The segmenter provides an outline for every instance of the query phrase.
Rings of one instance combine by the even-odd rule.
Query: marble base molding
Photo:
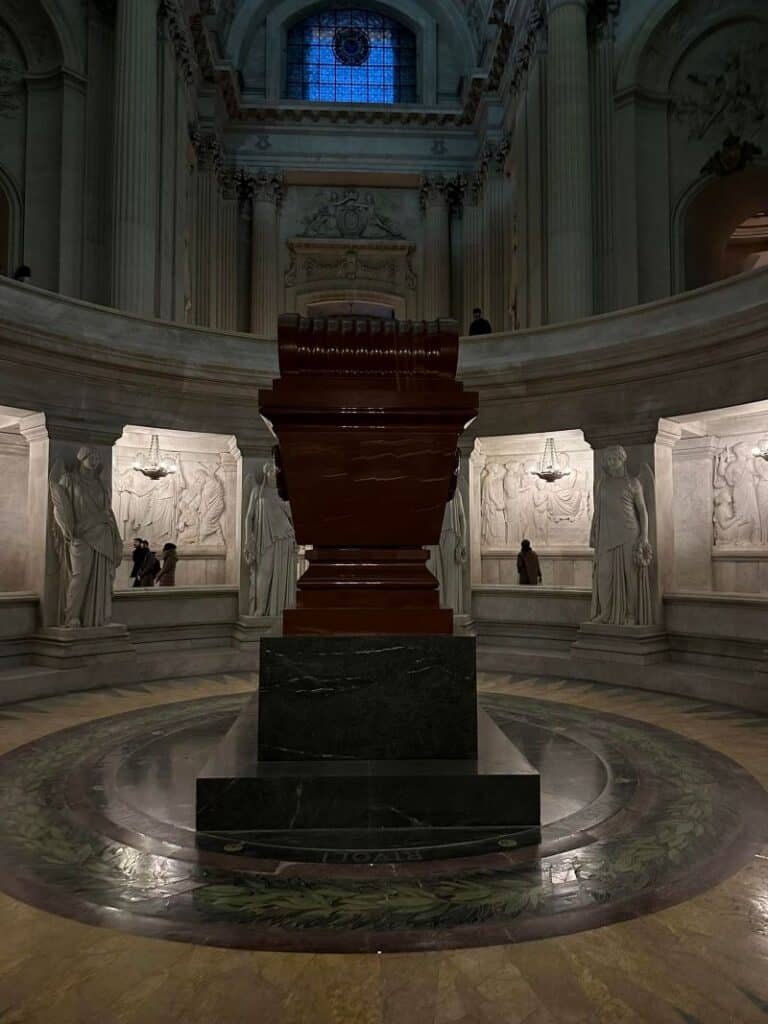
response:
[[[67,668],[77,668],[97,662],[105,668],[112,660],[121,660],[136,654],[127,626],[113,623],[105,626],[76,628],[60,627],[50,627],[40,630],[34,637],[31,645],[36,663],[41,666]]]
[[[584,657],[644,665],[659,662],[665,659],[669,649],[666,633],[663,628],[655,625],[640,626],[624,625],[615,625],[588,622],[580,625],[578,637],[571,647],[573,658]]]

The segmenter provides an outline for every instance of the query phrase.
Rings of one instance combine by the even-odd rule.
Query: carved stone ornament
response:
[[[762,148],[748,141],[739,138],[730,134],[724,141],[722,147],[714,153],[701,169],[701,175],[713,174],[722,177],[741,171],[758,156],[762,155]]]
[[[323,196],[317,211],[304,217],[303,237],[330,238],[403,238],[402,234],[392,222],[378,208],[378,197],[372,192],[364,192],[355,188],[347,188],[342,193],[334,192]]]
[[[673,100],[675,118],[689,126],[689,139],[703,139],[713,130],[726,129],[729,135],[737,140],[744,135],[748,135],[763,123],[768,113],[768,41],[763,40],[725,52],[715,68],[689,73],[686,78],[689,87]]]

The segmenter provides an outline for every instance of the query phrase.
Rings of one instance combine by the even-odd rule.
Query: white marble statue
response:
[[[250,570],[249,614],[260,616],[279,616],[284,609],[295,606],[297,546],[288,503],[280,498],[276,485],[276,471],[274,462],[268,462],[264,464],[262,482],[251,486],[245,522],[245,558]]]
[[[69,470],[60,461],[54,465],[49,478],[50,494],[57,531],[54,537],[62,579],[62,601],[59,616],[60,622],[67,627],[93,627],[108,624],[111,620],[112,590],[116,570],[122,557],[123,543],[111,505],[110,495],[101,478],[102,465],[98,452],[84,446],[77,453],[77,467]]]
[[[441,529],[440,540],[438,546],[430,546],[430,556],[427,566],[437,579],[439,586],[441,607],[453,609],[454,614],[464,614],[463,567],[467,559],[467,524],[462,496],[458,489],[452,500],[446,504]]]
[[[590,543],[594,550],[592,605],[592,621],[617,625],[646,625],[654,623],[654,612],[650,587],[649,568],[653,555],[649,540],[649,514],[645,499],[653,500],[653,477],[649,466],[642,467],[641,478],[629,476],[626,466],[627,456],[622,446],[612,446],[603,451],[601,463],[602,473],[597,485],[594,514],[590,534]]]
[[[206,466],[202,466],[195,475],[194,480],[199,496],[198,506],[199,516],[199,541],[200,545],[225,544],[221,525],[221,520],[225,510],[225,494],[223,485],[214,471]]]

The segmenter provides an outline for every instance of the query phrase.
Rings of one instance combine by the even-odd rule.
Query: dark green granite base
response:
[[[263,638],[260,651],[259,756],[264,761],[308,761],[332,759],[394,760],[405,759],[473,759],[477,752],[475,641],[472,637],[432,636],[381,637],[377,636],[289,637]],[[244,714],[256,714],[256,704]]]
[[[470,759],[275,761],[260,760],[256,735],[257,716],[251,713],[240,717],[197,780],[197,829],[206,831],[270,829],[378,829],[387,830],[538,827],[540,819],[539,775],[489,717],[481,712],[478,723],[478,757]]]

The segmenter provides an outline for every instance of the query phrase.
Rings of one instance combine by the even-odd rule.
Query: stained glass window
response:
[[[411,103],[417,100],[416,41],[413,32],[393,19],[373,11],[350,9],[335,9],[315,13],[289,29],[287,44],[287,98],[329,103],[365,103],[380,104]]]

